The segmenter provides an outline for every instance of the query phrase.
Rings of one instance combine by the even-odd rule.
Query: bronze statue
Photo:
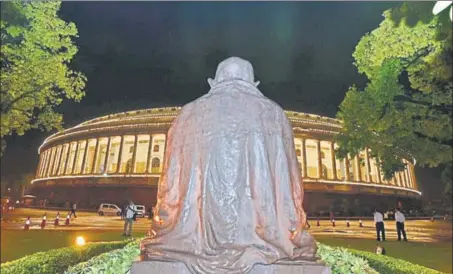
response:
[[[149,237],[142,242],[141,247],[144,260],[175,261],[184,263],[192,273],[239,273],[246,273],[257,264],[269,264],[291,260],[314,260],[317,248],[313,238],[304,229],[306,218],[302,205],[303,189],[300,172],[294,148],[292,128],[282,108],[264,96],[257,88],[258,82],[254,82],[253,66],[247,61],[234,56],[220,63],[214,80],[208,79],[211,89],[207,94],[184,106],[168,132],[167,147],[163,173],[159,185],[156,211]]]

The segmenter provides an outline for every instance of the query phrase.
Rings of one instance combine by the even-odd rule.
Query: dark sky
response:
[[[80,103],[66,102],[58,109],[64,113],[65,127],[69,127],[88,119],[105,114],[141,108],[171,105],[182,105],[206,93],[209,88],[205,79],[214,76],[217,63],[230,56],[238,56],[251,61],[262,92],[284,108],[334,117],[348,87],[353,84],[363,85],[366,79],[358,74],[353,64],[352,54],[357,43],[364,34],[376,28],[383,19],[382,14],[384,10],[401,3],[399,2],[174,2],[63,2],[60,15],[67,21],[72,21],[78,26],[79,34],[76,43],[80,49],[71,66],[87,75],[86,95]],[[30,132],[23,137],[9,137],[6,153],[2,161],[2,174],[11,175],[34,171],[37,163],[37,148],[50,133]]]

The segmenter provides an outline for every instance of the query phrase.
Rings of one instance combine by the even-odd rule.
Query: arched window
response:
[[[151,167],[152,173],[159,173],[160,171],[160,159],[156,157],[154,158],[153,158],[151,163],[152,165],[152,169]]]
[[[154,145],[153,150],[153,152],[159,152],[159,145]]]
[[[296,149],[296,156],[300,157],[301,155],[301,150],[300,149]]]

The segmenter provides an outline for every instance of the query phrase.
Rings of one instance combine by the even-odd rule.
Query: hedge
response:
[[[343,274],[347,273],[362,274],[380,274],[371,267],[366,260],[358,256],[354,255],[344,248],[340,247],[332,247],[322,244],[318,242],[318,250],[317,255],[324,261],[327,266],[331,267],[332,274]]]
[[[69,268],[64,274],[86,274],[90,273],[115,274],[122,274],[127,272],[131,269],[132,262],[140,253],[139,249],[139,245],[141,238],[130,243],[121,249],[119,249],[106,253],[102,254],[87,261],[78,264]]]
[[[358,250],[348,249],[349,252],[368,261],[369,265],[376,270],[381,274],[392,274],[396,273],[401,274],[439,274],[443,272],[441,272],[403,260],[383,255],[379,255],[372,253]]]
[[[91,243],[81,246],[68,247],[50,250],[45,252],[38,252],[13,261],[4,263],[0,266],[2,274],[61,274],[71,266],[88,260],[89,259],[100,254],[121,248],[130,243],[130,239],[125,241]]]
[[[99,273],[106,274],[120,274],[127,273],[130,269],[132,262],[139,254],[139,244],[140,240],[137,240],[120,249],[105,253],[93,258],[86,262],[84,262],[69,268],[64,274],[95,274]],[[327,265],[331,267],[333,274],[343,274],[347,273],[364,274],[379,274],[369,266],[366,260],[353,255],[343,248],[334,248],[317,243],[319,244],[318,255]]]

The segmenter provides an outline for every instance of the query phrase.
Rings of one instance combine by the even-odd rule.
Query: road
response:
[[[31,217],[31,225],[30,229],[40,229],[41,219],[44,213],[47,212],[47,221],[46,230],[88,231],[121,231],[123,227],[123,222],[119,216],[99,216],[95,213],[87,212],[78,212],[78,217],[71,220],[69,225],[64,225],[66,216],[66,212],[60,212],[60,226],[54,226],[53,224],[57,212],[53,210],[31,209],[17,209],[13,212],[3,214],[0,226],[2,230],[4,229],[21,230],[24,226],[27,216]],[[352,238],[373,239],[376,237],[374,223],[370,220],[363,220],[363,227],[360,227],[358,221],[350,221],[350,227],[347,227],[346,221],[336,221],[335,227],[327,220],[320,220],[320,226],[317,226],[316,220],[310,220],[311,227],[307,229],[313,236],[320,235],[337,236],[343,238]],[[435,242],[452,241],[452,221],[436,220],[432,222],[428,220],[408,220],[406,223],[406,231],[408,236],[408,240],[414,242]],[[385,221],[386,233],[387,240],[397,239],[395,221]],[[150,221],[146,218],[139,218],[134,225],[134,231],[147,232],[150,227]]]

